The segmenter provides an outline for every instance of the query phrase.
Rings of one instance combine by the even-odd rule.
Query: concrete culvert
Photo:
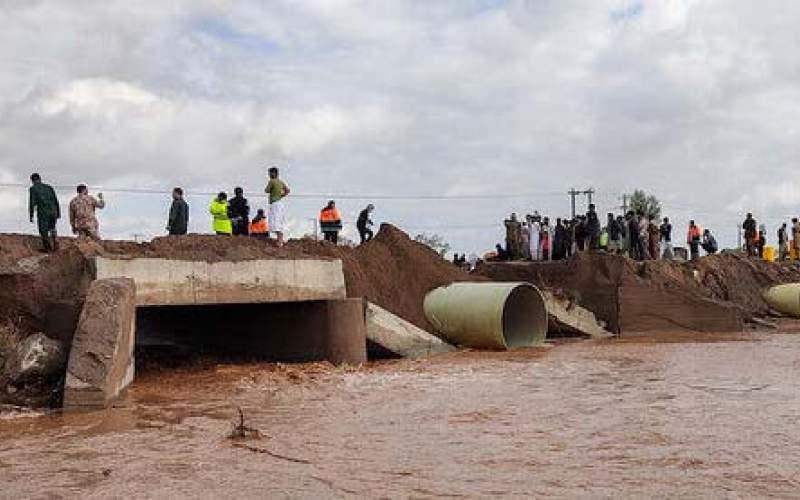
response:
[[[531,346],[543,342],[546,337],[548,326],[548,315],[544,299],[540,291],[530,283],[457,283],[446,287],[436,289],[428,293],[425,299],[424,306],[426,317],[440,335],[452,343],[462,346],[489,349],[507,349]]]

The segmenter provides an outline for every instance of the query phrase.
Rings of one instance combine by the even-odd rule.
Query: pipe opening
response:
[[[540,292],[531,285],[524,284],[516,287],[512,290],[505,302],[503,312],[503,336],[505,344],[509,348],[524,347],[543,342],[546,337],[548,326],[548,317],[545,302]]]
[[[137,372],[219,363],[276,362],[300,362],[315,361],[324,357],[327,347],[327,312],[322,301],[262,304],[230,304],[183,306],[157,306],[137,308],[136,338],[135,343]]]

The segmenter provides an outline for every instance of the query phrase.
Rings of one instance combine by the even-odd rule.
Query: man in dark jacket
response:
[[[167,230],[170,235],[184,235],[188,233],[189,209],[187,202],[183,198],[184,193],[181,187],[175,187],[172,194],[173,200],[170,208],[168,221]]]
[[[639,221],[632,210],[626,216],[628,228],[628,235],[630,243],[630,257],[635,260],[644,260],[643,248],[640,236]]]
[[[757,232],[757,225],[756,221],[753,217],[752,213],[748,213],[742,227],[744,231],[745,245],[748,256],[756,256],[757,252],[756,244]]]
[[[374,205],[370,204],[365,209],[360,212],[357,221],[357,228],[360,238],[360,243],[363,244],[369,241],[373,238],[374,234],[370,227],[374,224],[370,218],[371,213],[374,211]]]
[[[613,213],[607,213],[607,230],[609,238],[608,248],[608,252],[614,254],[619,253],[622,247],[621,244],[621,229]]]
[[[584,251],[585,247],[585,243],[587,238],[587,227],[586,222],[584,216],[578,216],[577,221],[574,228],[574,237],[577,251],[580,252]]]
[[[556,225],[555,224],[553,243],[552,260],[563,260],[567,255],[567,245],[568,241],[567,230],[563,224],[561,218],[557,218]]]
[[[710,230],[706,229],[703,234],[702,244],[701,245],[708,255],[714,255],[718,250],[718,245],[716,240],[712,234],[711,234]]]
[[[767,244],[765,231],[758,230],[758,240],[756,243],[756,253],[759,258],[763,259],[764,255],[764,249]]]
[[[56,225],[58,219],[60,219],[60,206],[55,191],[50,185],[44,184],[41,180],[41,176],[37,173],[33,173],[30,177],[32,185],[29,189],[29,212],[30,222],[34,223],[34,212],[36,213],[38,228],[43,244],[43,251],[47,252],[56,251],[58,247]]]
[[[588,241],[588,246],[589,250],[599,250],[599,240],[601,229],[601,225],[594,204],[590,204],[586,216],[586,238]]]
[[[234,236],[239,235],[245,236],[249,235],[249,218],[250,208],[247,199],[243,197],[243,189],[237,186],[234,190],[234,197],[229,200],[228,205],[228,214],[231,220]]]

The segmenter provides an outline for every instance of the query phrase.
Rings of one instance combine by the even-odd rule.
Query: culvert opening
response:
[[[527,346],[543,342],[546,338],[548,327],[548,316],[545,302],[541,293],[531,285],[520,285],[513,289],[506,300],[503,309],[503,337],[508,348],[515,348]]]
[[[330,343],[326,325],[327,318],[324,300],[302,302],[255,304],[228,304],[177,306],[153,306],[137,308],[136,329],[136,372],[188,366],[201,366],[212,363],[281,362],[306,362],[324,359]]]

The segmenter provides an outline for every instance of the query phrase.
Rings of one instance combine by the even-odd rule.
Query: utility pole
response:
[[[571,188],[568,192],[571,198],[571,211],[572,219],[575,219],[576,213],[576,197],[581,194],[583,194],[582,192],[575,189],[575,188]]]
[[[623,214],[627,214],[628,210],[628,196],[627,194],[623,194],[622,199],[622,204],[619,208],[623,209]]]
[[[593,201],[593,195],[596,191],[592,188],[588,188],[582,193],[587,196],[588,204],[591,205]]]

